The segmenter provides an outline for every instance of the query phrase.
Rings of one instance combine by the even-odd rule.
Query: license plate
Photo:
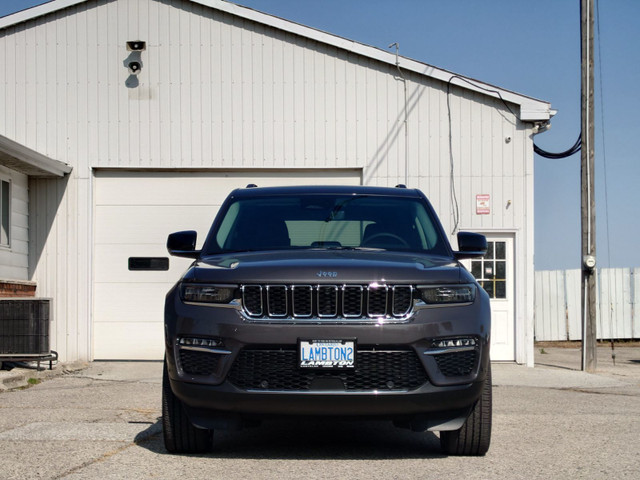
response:
[[[300,340],[299,345],[299,364],[301,368],[350,369],[355,368],[355,359],[356,355],[355,340]]]

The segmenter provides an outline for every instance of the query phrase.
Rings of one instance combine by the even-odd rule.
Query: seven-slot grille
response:
[[[382,284],[358,285],[294,285],[273,284],[269,285],[243,285],[241,289],[244,312],[251,318],[269,318],[273,319],[296,318],[302,319],[315,317],[328,319],[341,318],[353,319],[364,318],[402,318],[410,313],[413,305],[413,287],[409,285],[386,285]]]

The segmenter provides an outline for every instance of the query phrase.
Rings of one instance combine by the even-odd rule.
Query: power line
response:
[[[562,152],[555,153],[553,152],[549,152],[539,147],[534,142],[534,151],[539,155],[551,159],[560,159],[568,157],[580,151],[581,147],[581,133],[576,142],[569,149]],[[485,91],[497,95],[507,110],[513,115],[517,117],[515,113],[501,95],[500,91],[492,89],[486,88],[458,75],[452,75],[447,83],[447,96],[449,96],[451,83],[455,79],[462,81],[474,87]]]
[[[606,239],[607,247],[607,265],[611,267],[610,254],[609,218],[608,204],[607,171],[605,137],[604,132],[605,128],[604,101],[604,88],[602,70],[602,62],[600,24],[599,1],[596,0],[596,22],[598,57],[598,73],[600,88],[600,106],[601,116],[600,129],[602,145],[603,168],[604,186],[605,216]]]

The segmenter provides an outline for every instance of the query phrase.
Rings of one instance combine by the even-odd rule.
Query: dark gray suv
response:
[[[194,258],[194,262],[166,297],[165,332],[166,353],[163,382],[163,422],[165,446],[170,452],[201,452],[211,449],[214,429],[239,428],[265,418],[308,416],[391,419],[397,425],[420,431],[439,431],[444,452],[459,455],[484,455],[489,448],[491,428],[491,376],[489,359],[490,299],[458,259],[482,256],[486,251],[486,238],[474,233],[458,232],[458,251],[453,251],[430,203],[419,189],[340,186],[257,188],[253,185],[232,192],[221,207],[201,250],[196,250],[196,231],[171,233],[166,244],[171,255]]]

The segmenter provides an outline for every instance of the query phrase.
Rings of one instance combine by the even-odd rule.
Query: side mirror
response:
[[[182,231],[173,233],[168,236],[167,243],[167,249],[170,254],[174,256],[193,258],[198,258],[200,251],[195,250],[197,236],[197,232],[191,230],[189,231]]]
[[[476,258],[484,256],[487,251],[487,244],[486,237],[480,234],[468,232],[459,232],[457,235],[458,245],[459,251],[453,253],[457,259]]]

